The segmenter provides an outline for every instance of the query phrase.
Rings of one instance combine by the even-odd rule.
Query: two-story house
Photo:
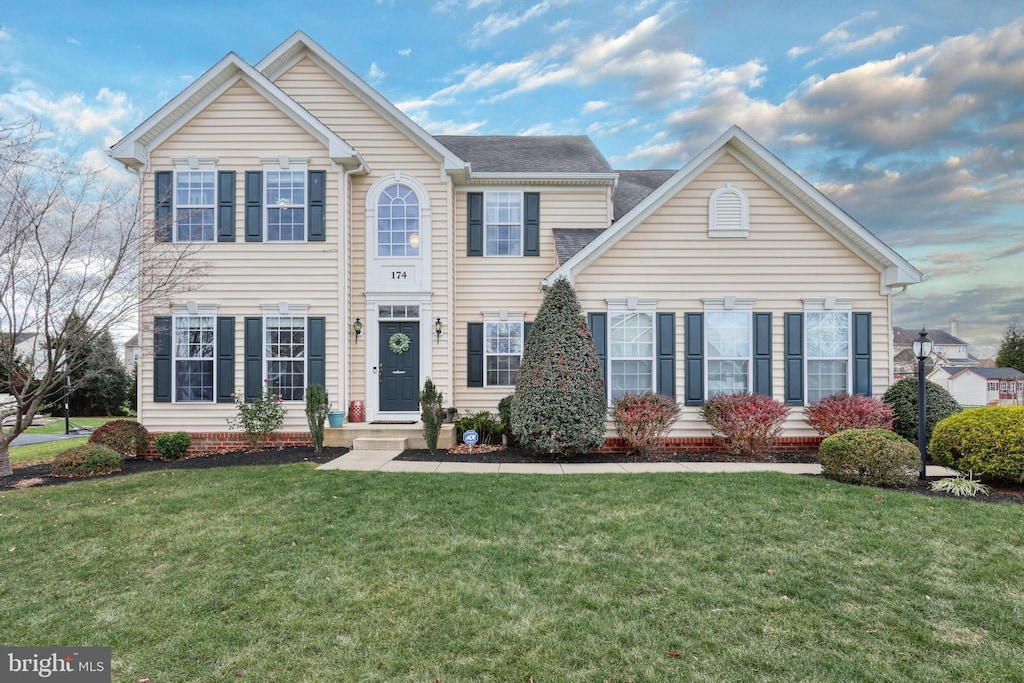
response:
[[[418,419],[417,393],[429,376],[462,413],[491,409],[514,389],[523,346],[547,285],[562,276],[572,280],[588,317],[606,376],[609,405],[626,391],[660,391],[685,405],[672,437],[705,440],[709,433],[697,411],[707,396],[732,391],[763,392],[794,406],[785,437],[811,437],[800,408],[837,391],[881,396],[892,377],[891,294],[922,279],[917,270],[742,130],[733,126],[676,171],[615,171],[586,136],[432,136],[300,31],[253,66],[230,53],[111,149],[112,156],[142,176],[154,219],[146,228],[166,249],[195,248],[209,272],[190,292],[141,311],[139,420],[152,431],[188,430],[202,443],[229,441],[225,419],[233,413],[232,393],[256,394],[267,380],[290,407],[281,442],[309,440],[302,405],[307,385],[323,383],[337,408],[362,400],[369,421],[395,422]]]

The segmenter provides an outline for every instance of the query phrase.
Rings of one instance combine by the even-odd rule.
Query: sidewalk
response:
[[[468,463],[394,460],[400,451],[354,450],[334,460],[319,466],[319,470],[377,471],[386,472],[453,473],[566,474],[697,472],[705,473],[771,471],[793,474],[821,474],[821,468],[819,464],[778,463],[741,463],[729,462],[709,463],[705,462],[569,463],[564,464],[552,463]],[[928,466],[926,473],[929,477],[956,476],[956,471],[938,466]]]

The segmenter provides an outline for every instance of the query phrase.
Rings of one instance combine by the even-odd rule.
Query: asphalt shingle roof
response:
[[[958,375],[964,372],[972,372],[986,379],[994,380],[999,379],[1005,379],[1009,380],[1020,379],[1024,379],[1024,373],[1012,368],[988,368],[973,367],[969,368],[965,368],[954,374]]]
[[[553,234],[559,265],[563,264],[604,232],[606,229],[582,229],[554,228]]]
[[[942,330],[927,330],[929,338],[936,344],[941,345],[967,345],[967,342]],[[894,327],[894,344],[911,344],[919,338],[919,332],[915,330],[910,330],[899,327]]]
[[[645,198],[664,183],[677,172],[673,170],[618,170],[619,180],[613,198],[613,220],[616,221],[631,210]]]
[[[609,173],[613,170],[588,136],[455,136],[441,135],[434,138],[464,161],[470,162],[474,172],[575,173]]]

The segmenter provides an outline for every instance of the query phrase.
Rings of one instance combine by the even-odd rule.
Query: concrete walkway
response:
[[[678,472],[701,472],[705,473],[771,471],[793,474],[821,474],[821,468],[819,464],[776,463],[739,463],[729,462],[709,463],[701,462],[573,463],[560,464],[556,463],[467,463],[393,460],[400,451],[366,450],[352,450],[346,454],[317,468],[323,470],[377,471],[386,472],[554,474],[637,473]],[[929,477],[955,476],[956,472],[945,467],[929,466],[926,471]]]

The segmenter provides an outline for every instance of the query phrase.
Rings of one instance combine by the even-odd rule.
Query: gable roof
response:
[[[481,173],[535,173],[608,174],[613,170],[588,136],[466,136],[438,135],[435,139],[462,159],[470,163],[473,175]]]
[[[149,150],[159,145],[198,114],[210,103],[239,81],[243,81],[325,146],[334,161],[348,168],[366,167],[357,151],[280,89],[269,79],[232,52],[226,56],[140,125],[111,147],[110,155],[130,168],[141,169],[147,166]]]
[[[619,180],[613,195],[613,221],[616,221],[633,209],[636,205],[673,176],[677,170],[618,170]]]
[[[963,368],[953,373],[951,377],[957,377],[969,372],[973,373],[987,380],[995,380],[999,379],[1014,380],[1024,380],[1024,373],[1013,368],[989,368],[971,367],[969,368]]]
[[[928,330],[928,335],[934,344],[943,345],[961,345],[968,346],[967,342],[943,330]],[[894,339],[894,344],[901,345],[910,345],[919,338],[919,332],[899,327],[893,327]]]
[[[553,228],[553,235],[559,265],[564,263],[604,232],[607,228]]]
[[[737,126],[732,126],[663,184],[642,200],[600,237],[592,242],[541,282],[546,287],[560,277],[573,278],[610,249],[623,237],[728,152],[795,205],[837,240],[879,271],[884,288],[903,287],[923,281],[923,274],[856,221]]]

